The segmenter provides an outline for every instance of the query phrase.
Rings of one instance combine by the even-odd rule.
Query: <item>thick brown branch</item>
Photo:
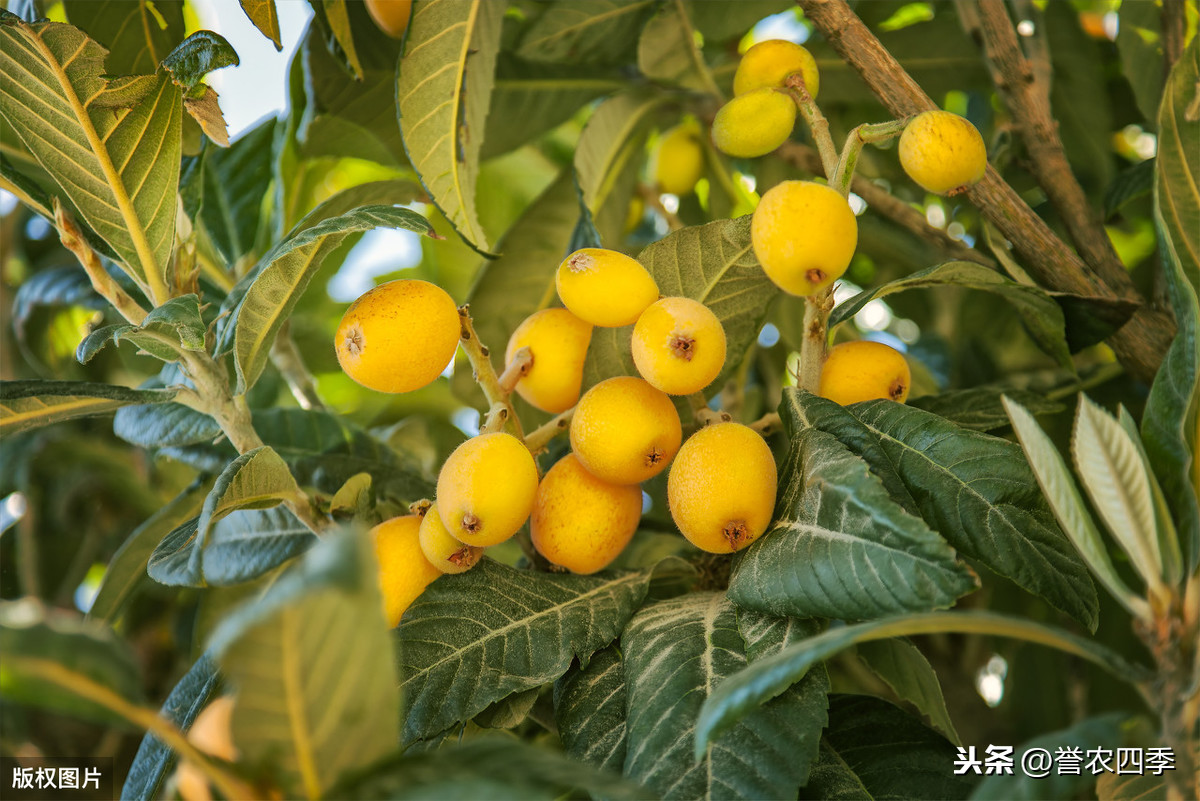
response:
[[[1027,150],[1035,178],[1062,219],[1073,242],[1086,263],[1119,295],[1136,300],[1141,299],[1103,228],[1098,212],[1092,207],[1069,165],[1049,102],[1049,87],[1033,63],[1024,56],[1018,37],[1003,0],[979,0],[981,31],[985,51],[996,87],[1008,107]]]
[[[1011,243],[1023,264],[1042,285],[1054,290],[1111,297],[1120,295],[1088,269],[1084,263],[1028,206],[994,169],[989,167],[982,181],[967,192],[966,196]],[[815,24],[838,53],[860,76],[893,116],[900,117],[936,108],[934,103],[853,12],[843,0],[797,0],[807,18]],[[1174,325],[1167,315],[1144,307],[1121,329],[1109,338],[1109,343],[1124,366],[1137,377],[1148,380],[1154,375],[1174,334]]]
[[[1186,30],[1186,12],[1187,0],[1166,0],[1162,3],[1161,16],[1163,35],[1162,39],[1164,56],[1164,74],[1169,75],[1172,68],[1182,54]]]

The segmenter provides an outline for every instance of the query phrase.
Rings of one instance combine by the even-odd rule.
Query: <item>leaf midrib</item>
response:
[[[84,133],[113,195],[139,258],[143,272],[149,285],[150,294],[156,305],[160,305],[170,297],[163,278],[159,275],[148,241],[128,195],[105,146],[67,76],[64,67],[60,65],[41,37],[33,34],[26,23],[21,23],[21,29],[32,39],[52,73],[58,81],[81,129]],[[81,50],[87,46],[86,38],[81,46]]]
[[[612,590],[623,585],[633,584],[642,579],[643,574],[634,573],[619,579],[607,582],[589,591],[529,616],[519,618],[497,629],[492,629],[485,637],[472,641],[466,648],[458,648],[440,659],[405,678],[402,686],[406,686],[419,677],[430,675],[443,665],[463,653],[483,647],[486,642],[503,637],[509,632],[518,628],[527,628],[540,618],[551,616],[563,609],[577,604],[589,598]]]

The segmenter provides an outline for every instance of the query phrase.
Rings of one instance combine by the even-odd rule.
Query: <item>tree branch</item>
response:
[[[304,363],[302,356],[290,334],[290,322],[284,322],[278,333],[270,351],[270,358],[285,380],[300,406],[305,409],[322,411],[326,408],[317,390],[315,379]]]
[[[965,194],[1011,243],[1029,272],[1044,286],[1060,291],[1117,298],[1121,295],[1098,278],[1072,250],[1040,219],[990,165],[982,180]],[[831,45],[858,74],[896,118],[938,108],[843,0],[797,0],[808,19],[816,25]],[[1125,326],[1107,340],[1126,369],[1142,380],[1152,379],[1174,335],[1174,326],[1169,315],[1143,306]]]
[[[980,27],[986,56],[995,86],[1012,114],[1015,126],[1026,146],[1034,176],[1063,221],[1070,237],[1085,262],[1118,295],[1135,300],[1142,300],[1110,241],[1097,212],[1092,207],[1069,165],[1050,105],[1050,88],[1042,73],[1023,53],[1018,36],[1003,0],[978,0]]]

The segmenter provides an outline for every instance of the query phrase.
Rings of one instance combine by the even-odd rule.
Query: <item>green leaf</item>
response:
[[[1017,444],[979,432],[961,429],[935,415],[888,401],[872,401],[845,407],[797,390],[788,390],[806,422],[832,434],[865,459],[893,497],[912,513],[917,513],[959,551],[1045,600],[1093,630],[1097,621],[1097,594],[1082,560],[1057,525]]]
[[[965,797],[973,783],[970,777],[954,775],[954,746],[941,735],[902,710],[883,700],[867,696],[836,695],[830,698],[830,725],[822,742],[822,761],[813,772],[813,779],[801,792],[801,798],[834,799],[884,798],[941,800]]]
[[[24,339],[26,323],[39,307],[79,306],[98,311],[109,309],[109,304],[94,292],[86,272],[77,265],[70,265],[38,271],[20,284],[13,301],[12,312],[12,325],[19,338]]]
[[[472,719],[473,723],[481,728],[502,729],[513,729],[525,721],[538,699],[542,688],[534,688],[529,690],[513,694],[492,704]]]
[[[1165,496],[1154,473],[1137,424],[1123,404],[1118,410],[1118,420],[1127,435],[1136,447],[1143,464],[1153,498],[1156,534],[1159,552],[1162,556],[1163,566],[1163,578],[1168,585],[1176,585],[1182,580],[1183,574],[1182,554],[1178,534],[1175,528]]]
[[[182,93],[163,71],[159,73],[153,93],[127,112],[114,114],[111,109],[87,106],[85,100],[98,96],[108,85],[103,76],[106,50],[75,27],[53,22],[25,23],[12,16],[0,17],[0,113],[59,186],[81,217],[118,254],[133,277],[155,298],[166,299],[165,275],[173,243],[176,205],[162,200],[177,195],[181,147]]]
[[[143,0],[65,0],[64,9],[71,24],[85,31],[110,52],[104,66],[109,75],[152,74],[157,70],[159,63],[186,37],[182,3],[150,3]]]
[[[163,704],[160,715],[182,730],[188,730],[199,714],[217,692],[220,682],[215,663],[206,652],[192,666],[174,687]],[[153,734],[147,733],[142,740],[131,764],[119,798],[134,801],[151,801],[160,797],[163,785],[177,760],[175,752]]]
[[[697,712],[716,685],[746,666],[748,646],[739,630],[735,608],[721,594],[692,593],[646,607],[631,620],[622,637],[627,694],[627,750],[624,773],[665,799],[725,797],[742,798],[789,798],[804,784],[825,720],[827,684],[817,679],[750,715],[724,737],[693,755],[691,744]],[[782,632],[774,626],[754,629],[768,637]]]
[[[517,55],[531,61],[583,64],[616,64],[628,59],[645,18],[655,5],[652,0],[637,0],[633,3],[616,0],[600,0],[583,4],[569,0],[559,0],[548,7],[526,30],[519,43]]]
[[[1034,392],[1004,388],[977,387],[963,390],[953,390],[935,395],[928,395],[908,400],[908,405],[945,418],[962,428],[988,432],[1007,427],[1010,423],[1003,398],[1021,405],[1033,415],[1054,414],[1065,410],[1065,405]]]
[[[957,746],[962,742],[951,720],[936,672],[919,649],[904,637],[860,643],[856,650],[857,654],[870,670],[892,689],[900,699],[913,705],[924,717],[926,722]]]
[[[400,126],[408,156],[433,201],[467,243],[481,252],[489,251],[488,240],[476,216],[475,193],[480,151],[488,110],[505,4],[488,0],[423,0],[416,4],[408,30],[405,52],[399,66],[396,95]]]
[[[363,67],[358,56],[351,28],[349,15],[346,0],[323,0],[322,4],[327,22],[351,69],[356,79],[362,80],[364,76]]]
[[[611,243],[622,239],[628,207],[644,157],[646,140],[661,115],[668,98],[661,94],[634,91],[616,95],[605,100],[595,109],[581,133],[575,152],[574,165],[586,204],[593,215],[604,241]],[[594,8],[598,4],[588,4],[587,8]]]
[[[1014,282],[995,271],[973,262],[950,261],[909,275],[863,292],[837,306],[830,317],[829,326],[833,327],[851,318],[872,300],[910,289],[952,285],[995,293],[1006,299],[1020,316],[1028,332],[1042,350],[1056,359],[1064,367],[1071,368],[1071,360],[1065,337],[1065,322],[1062,310],[1047,292],[1037,287]]]
[[[1005,405],[1020,443],[1025,452],[1030,466],[1060,525],[1096,576],[1115,598],[1133,614],[1143,619],[1149,619],[1150,611],[1146,602],[1131,591],[1117,572],[1110,558],[1105,544],[1059,451],[1026,409],[1006,397]]]
[[[1118,175],[1106,190],[1103,207],[1103,217],[1107,220],[1130,201],[1152,193],[1154,182],[1156,159],[1152,157],[1126,168]]]
[[[88,622],[68,613],[53,613],[31,598],[22,601],[0,602],[0,653],[4,654],[0,690],[5,702],[32,705],[70,716],[112,725],[122,721],[111,709],[98,701],[88,689],[96,688],[127,702],[141,700],[141,682],[132,652],[108,627]]]
[[[176,390],[137,390],[119,386],[87,382],[23,380],[19,381],[0,381],[0,433],[9,436],[25,430],[75,418],[104,414],[130,404],[163,403],[169,401],[176,395]]]
[[[1197,82],[1200,78],[1200,44],[1194,39],[1170,73],[1158,118],[1159,140],[1155,182],[1155,211],[1163,269],[1179,329],[1149,394],[1142,424],[1142,439],[1175,515],[1176,528],[1185,537],[1187,570],[1194,571],[1200,562],[1200,503],[1198,499],[1196,453],[1199,446],[1197,421],[1200,398],[1200,344],[1197,340],[1200,281],[1200,176],[1194,155],[1200,146],[1200,117],[1194,112]]]
[[[1072,440],[1072,453],[1077,471],[1093,505],[1138,572],[1151,588],[1162,589],[1163,563],[1158,544],[1153,498],[1139,448],[1117,421],[1081,393]]]
[[[384,165],[404,168],[409,167],[397,118],[395,91],[395,64],[400,43],[388,38],[376,57],[389,59],[386,68],[365,68],[364,80],[358,82],[346,67],[327,48],[318,25],[313,24],[304,38],[294,71],[293,90],[303,89],[303,94],[293,97],[293,103],[306,105],[304,117],[291,119],[289,124],[298,124],[302,155],[307,158],[330,156],[369,159]],[[363,59],[371,58],[373,53],[363,52]],[[292,176],[285,172],[282,177],[289,181]],[[296,86],[301,77],[304,86]],[[319,11],[314,22],[321,20]]]
[[[437,734],[457,722],[467,720],[503,697],[551,682],[565,673],[576,655],[585,664],[593,652],[612,642],[645,596],[651,575],[647,572],[586,576],[547,574],[514,569],[486,559],[466,574],[439,578],[425,590],[407,610],[397,631],[400,644],[404,716],[403,744],[407,744]]]
[[[312,547],[317,541],[316,535],[285,507],[260,510],[243,509],[232,512],[213,526],[201,557],[202,575],[206,584],[212,586],[225,586],[246,582],[265,574]]]
[[[1087,770],[1081,771],[1080,775],[1063,774],[1056,771],[1043,777],[1033,778],[1017,769],[1012,775],[994,774],[985,776],[969,797],[974,801],[1066,801],[1089,794],[1099,777]],[[1102,748],[1116,751],[1126,740],[1127,713],[1111,713],[1088,718],[1070,727],[1038,736],[1014,748],[1015,763],[1020,765],[1022,756],[1031,749],[1042,749],[1054,755],[1061,748],[1078,748],[1083,755],[1090,750]]]
[[[738,366],[738,359],[757,338],[770,302],[780,292],[763,272],[754,255],[749,236],[750,217],[724,220],[679,230],[646,248],[638,257],[656,281],[661,295],[688,297],[702,302],[716,315],[724,327],[729,357],[720,374],[704,391],[708,397],[718,392]],[[597,328],[594,332],[584,372],[584,387],[617,375],[637,375],[630,350],[631,325],[623,328]]]
[[[1021,619],[984,612],[936,612],[917,615],[907,615],[832,628],[814,637],[786,647],[777,653],[759,660],[719,685],[704,704],[696,723],[696,744],[697,750],[724,733],[746,716],[805,676],[812,667],[848,647],[858,643],[895,637],[942,632],[977,633],[1011,637],[1048,646],[1082,658],[1098,665],[1124,681],[1139,682],[1146,674],[1145,669],[1130,665],[1119,655],[1096,642],[1068,632]]]
[[[583,797],[569,791],[584,790],[596,797],[616,799],[648,798],[645,791],[613,774],[591,769],[552,750],[516,739],[491,736],[466,741],[423,753],[409,753],[390,759],[337,787],[329,795],[334,798],[387,799],[394,801],[423,801],[427,799],[488,799],[492,801],[552,801],[566,797]]]
[[[237,268],[242,258],[252,258],[263,227],[268,223],[263,214],[263,200],[271,185],[274,140],[277,124],[273,118],[269,118],[243,135],[227,149],[208,149],[203,158],[203,199],[199,217],[213,242],[230,267]]]
[[[1100,42],[1083,31],[1077,12],[1068,6],[1050,3],[1045,7],[1042,18],[1037,23],[1049,51],[1053,80],[1050,89],[1050,104],[1065,152],[1072,169],[1087,191],[1097,193],[1111,181],[1113,168],[1111,133],[1116,127],[1108,86],[1107,59]],[[1093,98],[1089,103],[1079,103],[1077,98]]]
[[[210,488],[209,484],[198,480],[153,514],[130,535],[111,558],[87,615],[91,618],[114,624],[126,603],[147,579],[147,565],[154,550],[167,535],[185,521],[196,517]]]
[[[795,5],[787,0],[686,0],[685,5],[695,29],[701,33],[706,44],[723,43],[735,38],[740,40],[754,24],[768,16],[787,10]]]
[[[569,119],[588,103],[598,97],[619,91],[627,84],[616,74],[599,73],[595,68],[581,68],[570,65],[548,67],[544,65],[528,64],[501,53],[497,66],[485,136],[480,156],[484,160],[506,153],[532,140]]]
[[[211,71],[239,64],[239,58],[236,52],[224,37],[212,31],[200,30],[189,36],[163,60],[162,67],[170,72],[175,83],[187,90],[193,89]]]
[[[868,619],[906,611],[925,611],[952,606],[958,597],[976,588],[978,581],[970,569],[958,562],[953,548],[889,497],[880,480],[869,472],[868,466],[829,433],[805,425],[794,394],[785,397],[781,412],[791,444],[780,471],[780,492],[772,528],[737,559],[729,583],[729,597],[740,607],[782,616]]]
[[[277,51],[282,51],[280,24],[274,0],[239,0],[241,8],[251,22],[265,37],[271,41]]]
[[[664,6],[644,27],[639,38],[637,58],[638,66],[643,75],[655,82],[700,92],[708,92],[720,99],[720,93],[715,85],[707,64],[694,36],[693,26],[684,3],[678,2]]]
[[[119,409],[114,417],[114,433],[125,441],[143,448],[179,447],[201,443],[211,442],[221,435],[220,426],[212,417],[178,403],[163,403],[163,404],[129,406]]]
[[[231,291],[224,308],[233,308],[233,320],[224,330],[233,332],[235,361],[238,379],[237,392],[242,394],[256,381],[265,366],[275,337],[325,258],[349,235],[380,227],[398,228],[429,234],[433,229],[426,219],[414,211],[378,205],[360,207],[340,216],[323,220],[312,227],[294,233],[262,258],[258,266]]]
[[[1116,46],[1121,59],[1121,73],[1129,83],[1139,110],[1146,121],[1157,120],[1159,104],[1163,93],[1164,69],[1164,59],[1161,41],[1163,31],[1162,10],[1157,2],[1142,3],[1122,3],[1119,9],[1119,23],[1116,39]]]
[[[321,798],[344,775],[384,757],[396,747],[400,715],[394,656],[377,584],[377,568],[367,536],[345,534],[327,536],[258,600],[251,601],[226,617],[211,637],[210,646],[224,672],[237,688],[238,701],[233,714],[233,738],[247,761],[270,764],[286,798]]]
[[[86,363],[109,342],[128,340],[152,355],[165,361],[174,361],[179,358],[181,350],[200,351],[204,349],[206,328],[200,312],[199,298],[195,293],[173,298],[150,312],[140,326],[127,324],[108,326],[95,331],[81,342],[75,357],[81,363]]]
[[[208,533],[219,520],[237,509],[258,509],[276,506],[284,500],[294,498],[299,489],[280,456],[271,447],[263,446],[241,455],[231,462],[219,476],[204,503],[198,523],[198,536],[201,543],[207,540]]]
[[[575,664],[554,684],[554,699],[555,719],[566,754],[576,760],[604,770],[622,771],[626,755],[626,694],[621,649],[615,644],[595,652],[585,668]]]

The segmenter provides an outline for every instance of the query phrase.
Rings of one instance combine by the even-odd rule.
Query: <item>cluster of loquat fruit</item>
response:
[[[556,270],[556,288],[563,307],[538,310],[515,328],[504,358],[517,377],[511,388],[540,411],[568,414],[571,451],[540,477],[534,455],[543,443],[531,444],[491,423],[452,452],[439,471],[435,501],[414,504],[412,514],[387,520],[373,529],[388,620],[395,626],[406,608],[437,576],[464,572],[476,565],[486,548],[508,540],[529,520],[532,545],[554,567],[586,575],[610,565],[633,538],[642,512],[641,483],[667,469],[669,510],[682,535],[703,551],[728,554],[748,546],[768,528],[775,503],[777,471],[770,449],[755,428],[725,419],[703,426],[686,440],[673,397],[701,392],[720,375],[727,354],[722,322],[704,304],[686,297],[661,297],[653,277],[637,260],[617,251],[589,247],[570,254]],[[341,368],[358,383],[381,392],[408,392],[433,382],[472,333],[468,317],[438,285],[418,280],[395,280],[368,291],[348,308],[337,330],[335,345]],[[845,196],[830,185],[788,179],[764,193],[751,219],[751,245],[766,275],[786,293],[804,298],[825,290],[847,270],[857,245],[857,220]],[[799,104],[816,96],[819,78],[815,61],[803,46],[772,39],[749,48],[734,77],[735,97],[718,111],[711,126],[714,145],[731,156],[749,158],[772,152],[791,136]],[[927,191],[955,192],[983,177],[987,154],[978,131],[966,120],[948,112],[930,111],[906,121],[898,149],[904,171]],[[904,403],[911,377],[903,354],[879,342],[847,342],[832,348],[821,372],[818,393],[843,405],[881,397]],[[660,192],[691,192],[705,169],[698,124],[691,120],[665,133],[649,167]],[[610,377],[581,394],[585,361],[594,328],[632,326],[631,353],[639,376]]]

